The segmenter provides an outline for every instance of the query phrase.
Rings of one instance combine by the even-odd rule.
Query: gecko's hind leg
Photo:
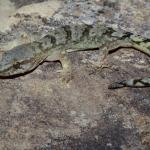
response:
[[[100,50],[97,61],[96,62],[92,61],[89,60],[89,63],[92,64],[93,67],[99,69],[108,68],[111,66],[107,65],[106,64],[106,59],[108,55],[109,51],[108,53],[108,49],[106,46],[102,48],[99,48],[99,52]]]
[[[112,53],[122,48],[130,48],[136,50],[145,54],[149,56],[150,56],[150,49],[144,46],[142,46],[138,44],[137,44],[134,42],[129,41],[131,42],[126,41],[118,40],[116,41],[114,41],[109,44],[108,43],[107,50],[107,54]]]
[[[149,56],[150,56],[150,49],[146,47],[144,47],[135,43],[123,41],[116,41],[112,43],[107,46],[107,49],[105,46],[104,49],[101,49],[104,51],[104,55],[103,56],[101,55],[100,57],[102,56],[101,61],[100,63],[103,63],[99,66],[102,66],[104,61],[109,53],[114,52],[120,49],[121,48],[131,48],[135,50],[139,51]],[[150,77],[147,77],[138,79],[133,79],[117,82],[116,82],[112,84],[107,88],[111,89],[115,89],[125,87],[150,87]]]
[[[69,60],[68,54],[65,50],[61,51],[63,50],[60,51],[56,50],[54,52],[50,52],[50,53],[46,60],[49,61],[56,61],[56,60],[60,61],[60,62],[62,66],[62,70],[61,70],[56,71],[62,74],[62,81],[66,83],[68,83],[72,78],[72,71],[70,59]]]
[[[141,52],[149,56],[150,56],[150,50],[147,48],[139,45],[135,43],[124,41],[119,40],[115,41],[107,43],[98,49],[100,49],[100,51],[98,61],[98,63],[92,63],[96,66],[100,68],[104,68],[108,65],[105,65],[107,56],[111,53],[115,52],[120,49],[123,48],[131,48]]]
[[[117,50],[121,48],[120,46],[123,45],[119,42],[121,41],[115,41],[107,43],[106,43],[99,48],[99,52],[100,50],[98,58],[97,67],[101,69],[106,68],[110,68],[110,66],[108,66],[107,61],[107,57],[109,54],[109,53]]]

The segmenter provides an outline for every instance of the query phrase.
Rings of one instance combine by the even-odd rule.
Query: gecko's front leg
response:
[[[62,65],[63,70],[59,71],[62,73],[62,80],[63,82],[68,83],[72,78],[72,69],[70,60],[68,56],[68,54],[65,50],[61,52],[60,55],[60,59],[59,59]]]
[[[54,50],[52,53],[52,50],[50,50],[49,55],[46,60],[49,61],[56,61],[56,60],[60,61],[60,62],[62,66],[62,70],[58,70],[57,72],[60,72],[62,75],[62,82],[65,83],[63,82],[68,83],[72,78],[72,69],[70,60],[68,56],[68,52],[67,54],[66,50]]]
[[[99,53],[98,58],[96,62],[94,61],[89,60],[88,62],[95,68],[97,69],[95,70],[99,69],[97,70],[101,69],[100,70],[104,68],[109,68],[108,64],[107,66],[106,63],[106,59],[109,53],[109,52],[108,48],[109,50],[108,45],[104,45],[106,46],[103,45],[102,47],[99,48]]]

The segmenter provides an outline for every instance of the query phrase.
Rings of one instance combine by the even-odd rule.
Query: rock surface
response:
[[[113,91],[107,89],[110,82],[140,76],[149,76],[150,72],[150,62],[148,57],[141,53],[131,49],[124,51],[123,49],[108,56],[108,64],[112,66],[112,69],[96,70],[89,65],[86,60],[96,58],[99,52],[74,52],[69,55],[72,62],[73,72],[73,80],[66,86],[60,82],[61,75],[55,71],[61,69],[60,64],[55,62],[48,62],[44,63],[31,73],[14,79],[0,80],[0,150],[38,150],[63,149],[68,150],[72,149],[87,150],[96,150],[100,149],[113,150],[148,150],[150,147],[150,88],[140,89],[125,88]],[[45,13],[41,11],[33,13],[34,8],[37,7],[42,0],[11,0],[15,9],[16,9],[10,17],[12,20],[8,30],[3,31],[0,35],[0,41],[1,47],[5,50],[22,43],[40,38],[45,33],[45,22],[50,22],[49,18],[52,17],[56,19],[60,19],[64,18],[73,21],[79,20],[88,23],[92,23],[98,19],[103,22],[137,34],[150,38],[150,25],[149,21],[150,13],[149,9],[150,3],[145,0],[128,0],[124,1],[112,0],[83,0],[49,1],[43,2],[51,4],[51,7],[44,7],[50,10]],[[44,6],[42,2],[40,6]],[[44,22],[42,14],[44,14]]]

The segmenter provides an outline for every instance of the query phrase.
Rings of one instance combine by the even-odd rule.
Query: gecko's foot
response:
[[[99,63],[92,61],[88,60],[90,61],[88,61],[92,66],[93,67],[97,70],[101,70],[106,68],[110,68],[110,66],[109,65],[105,63],[105,61]]]
[[[65,83],[66,84],[70,82],[73,78],[72,72],[68,71],[69,72],[64,71],[66,72],[62,72],[62,78],[61,79],[62,83]]]
[[[71,71],[61,70],[56,71],[61,74],[61,82],[64,84],[68,84],[73,78],[72,72]]]

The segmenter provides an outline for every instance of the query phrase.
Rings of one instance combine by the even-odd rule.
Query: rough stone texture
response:
[[[72,62],[74,78],[67,86],[61,83],[61,75],[55,71],[61,69],[60,63],[52,62],[48,62],[44,63],[31,73],[14,79],[0,80],[0,149],[5,150],[49,150],[53,149],[68,150],[96,150],[100,149],[113,150],[148,150],[150,147],[150,88],[140,89],[125,88],[113,91],[107,89],[109,83],[119,80],[140,76],[148,76],[150,73],[150,64],[149,57],[134,50],[129,49],[125,50],[121,50],[108,56],[108,63],[113,69],[95,70],[86,60],[90,60],[94,59],[98,56],[98,52],[74,52],[69,55]],[[149,14],[148,10],[149,2],[145,0],[131,0],[123,1],[111,0],[75,1],[71,0],[65,2],[60,10],[56,12],[53,17],[58,19],[63,18],[75,19],[83,21],[87,23],[91,23],[98,19],[102,20],[105,23],[109,23],[118,24],[123,29],[135,32],[145,36],[150,31],[148,20]],[[11,31],[1,34],[1,45],[6,44],[6,50],[13,45],[7,46],[7,44],[19,36],[20,32],[37,32],[45,23],[33,15],[33,17],[25,20],[25,16],[21,15],[19,19],[21,20],[20,24],[13,27]],[[27,0],[13,1],[17,7],[29,4]],[[30,3],[34,3],[36,0],[30,0]],[[44,31],[41,31],[38,36],[42,35]],[[18,40],[14,45],[19,43]]]

